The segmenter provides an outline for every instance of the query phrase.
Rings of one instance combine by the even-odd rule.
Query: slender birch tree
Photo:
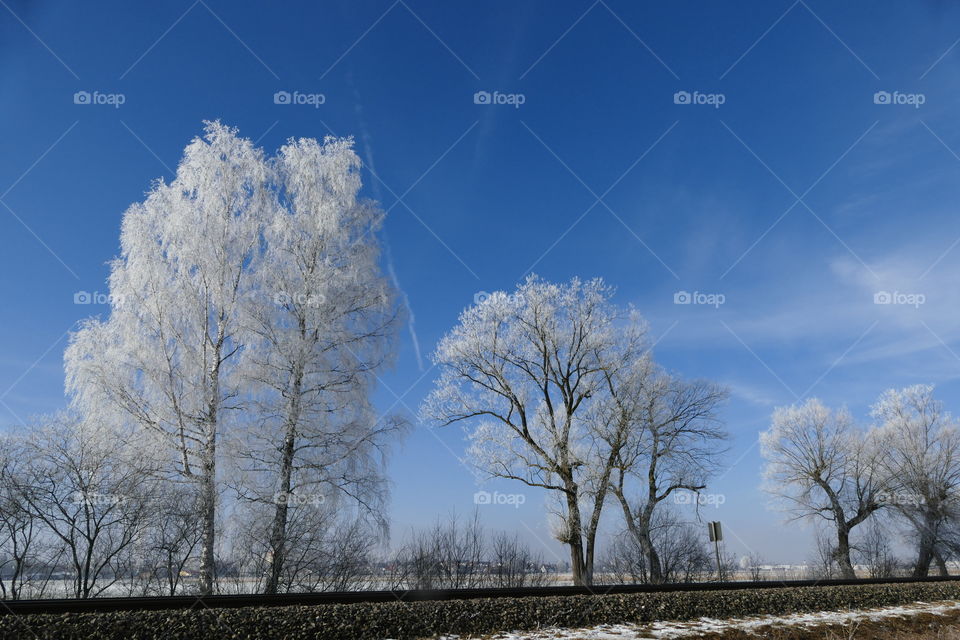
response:
[[[387,494],[384,464],[390,439],[404,428],[404,422],[393,416],[378,417],[370,400],[377,372],[389,359],[391,342],[398,317],[394,294],[379,265],[379,248],[376,234],[383,216],[372,203],[360,200],[360,161],[348,139],[327,138],[322,144],[310,138],[293,141],[281,148],[274,164],[280,204],[265,230],[264,249],[253,262],[256,293],[245,302],[247,337],[244,355],[244,375],[255,397],[252,429],[247,430],[239,452],[246,475],[240,495],[265,504],[273,511],[268,544],[268,572],[263,583],[266,594],[278,592],[291,544],[304,537],[287,535],[293,511],[313,511],[319,501],[329,501],[325,514],[336,503],[345,508],[355,506],[381,526],[387,524],[383,510]]]
[[[73,335],[65,357],[68,390],[78,411],[94,419],[129,422],[161,434],[176,456],[175,472],[196,486],[203,533],[200,554],[199,592],[208,595],[214,587],[218,460],[218,445],[231,413],[240,407],[241,391],[236,371],[239,358],[242,302],[250,289],[250,267],[261,244],[264,227],[275,205],[268,192],[269,169],[261,151],[234,130],[215,122],[207,124],[204,137],[194,139],[186,148],[172,183],[156,182],[144,202],[132,205],[124,215],[121,233],[121,256],[112,262],[110,279],[111,313],[107,320],[90,319]]]

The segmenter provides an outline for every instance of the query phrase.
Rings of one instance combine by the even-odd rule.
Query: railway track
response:
[[[850,585],[866,585],[958,581],[960,576],[921,578],[804,580],[678,583],[659,585],[597,585],[589,587],[561,586],[510,588],[476,588],[464,589],[331,592],[264,595],[250,594],[195,596],[119,597],[72,599],[0,600],[0,615],[32,614],[41,613],[48,614],[167,609],[265,607],[383,602],[403,602],[497,598],[651,593],[685,591],[702,591]]]

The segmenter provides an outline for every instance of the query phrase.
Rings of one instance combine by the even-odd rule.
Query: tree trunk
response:
[[[566,533],[568,537],[566,541],[570,549],[572,578],[574,586],[589,586],[591,577],[585,562],[582,538],[582,526],[579,509],[577,487],[569,480],[566,484],[569,488],[566,493],[567,499],[567,525],[568,529]]]
[[[664,582],[661,562],[650,535],[650,521],[652,517],[652,509],[645,508],[643,513],[635,517],[623,492],[618,489],[614,489],[614,493],[620,504],[630,534],[639,545],[642,553],[647,563],[646,570],[648,575],[648,579],[651,584],[660,584]]]
[[[653,544],[648,532],[640,537],[640,542],[641,548],[646,556],[649,567],[650,582],[653,584],[662,584],[665,580],[662,570],[662,567],[658,552]]]
[[[929,573],[929,567],[931,563],[933,555],[931,550],[925,545],[921,543],[918,553],[918,557],[913,572],[913,577],[926,577]]]
[[[215,574],[216,498],[216,451],[220,396],[219,363],[224,330],[221,322],[218,331],[217,342],[212,354],[213,362],[209,372],[209,392],[206,422],[206,436],[201,457],[200,495],[202,527],[199,586],[200,595],[209,595],[213,593]]]
[[[929,568],[934,556],[935,533],[934,522],[933,518],[924,515],[919,533],[918,548],[918,555],[913,572],[913,577],[926,577],[929,573]]]
[[[658,432],[654,429],[653,436],[652,453],[649,459],[647,474],[647,499],[641,514],[638,530],[640,536],[638,540],[649,564],[650,580],[652,584],[661,584],[664,580],[659,555],[654,547],[650,529],[654,510],[658,502],[658,479],[657,471],[658,457],[660,450],[660,437]]]
[[[269,594],[277,594],[280,578],[285,560],[286,532],[288,518],[290,493],[292,482],[292,474],[296,437],[296,421],[289,419],[282,448],[282,456],[280,474],[275,501],[275,511],[271,527],[270,548],[271,555],[268,576],[265,584],[264,593]]]
[[[275,509],[269,545],[271,554],[269,571],[264,590],[265,594],[275,594],[278,590],[280,578],[284,567],[290,491],[292,484],[292,472],[294,464],[297,430],[301,412],[301,396],[303,384],[303,367],[295,363],[293,370],[284,438],[281,454],[281,466],[275,501]],[[300,326],[300,336],[304,336],[305,328],[301,319]]]
[[[581,544],[575,540],[568,543],[571,559],[571,569],[573,586],[590,586],[586,581],[586,576],[583,552]]]
[[[269,570],[263,593],[270,594],[277,593],[285,558],[286,534],[286,528],[289,508],[288,501],[290,496],[292,464],[295,439],[292,429],[287,431],[283,445],[282,458],[282,466],[278,486],[278,490],[275,496],[275,511],[271,528],[270,543],[270,557]]]
[[[835,551],[835,556],[843,579],[855,579],[856,575],[850,557],[849,530],[844,527],[838,521],[837,542],[837,547]]]
[[[585,561],[586,575],[588,584],[594,584],[594,573],[596,541],[602,510],[606,502],[606,495],[610,488],[609,481],[616,458],[617,447],[612,449],[605,463],[605,467],[600,479],[597,493],[593,499],[593,508],[586,536],[586,557]]]
[[[591,586],[594,582],[594,573],[595,557],[596,539],[598,528],[600,513],[605,496],[605,490],[602,490],[600,494],[595,499],[594,509],[585,538],[586,547],[584,564],[585,582]]]
[[[595,547],[593,538],[588,535],[584,563],[583,580],[585,585],[592,585],[594,581],[594,559]]]
[[[638,525],[635,528],[634,534],[647,561],[649,576],[649,580],[651,584],[662,584],[665,580],[659,555],[654,545],[650,531],[650,524],[652,517],[652,509],[645,509],[640,516]]]
[[[200,595],[209,595],[213,593],[213,588],[215,569],[215,560],[214,556],[215,540],[216,489],[215,480],[215,466],[216,432],[215,427],[210,426],[204,449],[201,468],[200,489],[201,494],[200,498],[202,526],[199,585]]]
[[[934,553],[934,558],[937,565],[940,576],[949,576],[949,572],[947,567],[946,562],[943,556],[940,552],[935,550]]]

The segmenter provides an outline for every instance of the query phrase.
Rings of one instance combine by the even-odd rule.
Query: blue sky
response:
[[[236,3],[215,0],[88,4],[2,0],[0,12],[0,423],[12,424],[63,405],[61,359],[67,332],[79,319],[108,310],[103,304],[74,304],[76,292],[106,292],[107,261],[117,253],[120,215],[158,177],[170,177],[183,148],[205,120],[219,118],[272,151],[290,136],[354,135],[365,162],[365,192],[389,211],[382,240],[415,322],[402,335],[399,359],[379,395],[381,407],[415,411],[436,376],[428,358],[434,344],[478,293],[511,288],[531,270],[550,280],[601,276],[618,287],[617,301],[634,304],[647,316],[660,361],[686,376],[715,378],[733,391],[724,416],[733,434],[728,469],[711,488],[726,501],[703,516],[724,521],[732,552],[757,551],[771,560],[796,561],[809,557],[809,533],[784,524],[759,490],[761,462],[755,443],[773,408],[809,396],[848,406],[866,421],[869,404],[887,387],[931,381],[950,409],[959,410],[960,328],[956,323],[960,177],[960,8],[946,2],[882,3],[804,1],[635,3],[622,1],[457,3],[428,1]],[[395,533],[449,512],[473,510],[474,477],[457,461],[465,446],[461,430],[417,428],[393,459]],[[484,506],[484,521],[547,542],[540,494],[527,490],[524,506]],[[719,306],[673,303],[680,291],[723,295]],[[497,93],[505,104],[476,103],[476,92]],[[276,104],[276,93],[285,91],[303,104]],[[496,482],[483,488],[511,492],[524,489]],[[877,292],[890,292],[893,304],[874,304]],[[75,104],[77,92],[89,93],[89,103]]]

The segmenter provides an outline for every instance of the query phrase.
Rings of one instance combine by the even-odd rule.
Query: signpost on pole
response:
[[[714,542],[718,575],[718,581],[722,580],[722,573],[719,549],[719,544],[722,539],[722,534],[721,523],[718,521],[708,522],[709,541]]]

